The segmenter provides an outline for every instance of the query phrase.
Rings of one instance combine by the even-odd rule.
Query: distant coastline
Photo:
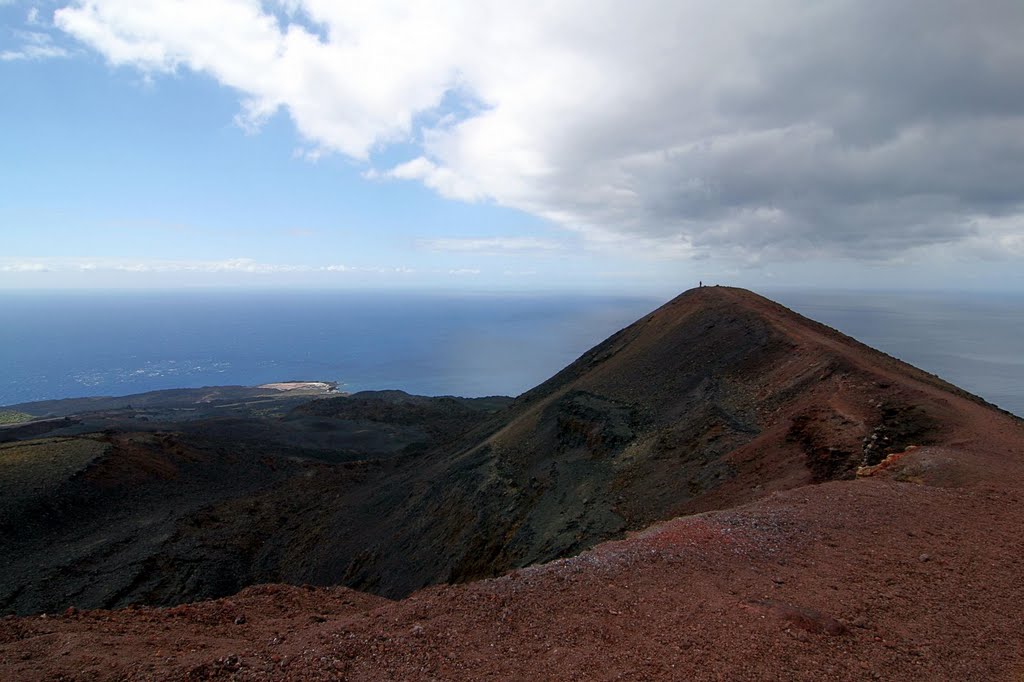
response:
[[[650,298],[549,295],[454,296],[305,292],[187,293],[2,296],[6,331],[0,338],[0,405],[91,396],[119,396],[176,388],[231,385],[252,387],[310,381],[334,384],[337,392],[398,389],[421,395],[520,395],[578,357],[587,348],[655,308],[661,302]],[[1015,414],[1024,415],[1024,362],[1016,345],[1024,335],[1024,297],[788,290],[773,295],[785,305],[956,384]]]
[[[270,389],[285,392],[306,391],[316,393],[323,393],[327,394],[336,393],[340,393],[337,382],[329,381],[296,381],[292,381],[278,382],[263,384],[256,387],[262,389]]]

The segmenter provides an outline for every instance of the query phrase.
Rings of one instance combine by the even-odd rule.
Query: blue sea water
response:
[[[126,394],[159,389],[211,385],[249,385],[288,380],[337,381],[343,391],[398,388],[414,393],[473,396],[522,393],[576,358],[593,344],[656,307],[659,301],[633,298],[493,295],[447,295],[331,292],[33,293],[0,294],[0,405],[55,398]]]
[[[765,294],[805,316],[829,325],[869,345],[934,374],[1019,416],[1024,416],[1024,294],[788,291],[770,291]]]
[[[330,292],[249,292],[101,293],[5,292],[0,299],[0,405],[55,398],[126,394],[167,388],[238,384],[247,385],[298,379],[337,381],[343,390],[398,388],[414,393],[463,395],[518,394],[550,376],[596,343],[662,303],[649,298],[494,294],[463,295]],[[1018,414],[1024,415],[1024,297],[803,291],[765,292],[787,306],[938,375]]]

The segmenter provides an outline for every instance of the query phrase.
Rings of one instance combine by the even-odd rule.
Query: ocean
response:
[[[290,380],[336,381],[346,391],[393,388],[429,395],[517,395],[544,380],[604,338],[663,303],[651,298],[552,295],[217,291],[161,293],[143,292],[0,292],[0,405],[47,399],[134,393],[160,389],[214,385],[249,385]],[[1024,296],[1014,296],[798,291],[765,292],[791,308],[944,378],[1008,410],[1024,416]]]
[[[396,388],[419,394],[473,396],[522,393],[577,357],[594,343],[653,309],[659,301],[631,298],[492,295],[449,295],[331,292],[198,292],[190,293],[79,293],[70,295],[10,293],[0,296],[3,323],[0,327],[0,405],[40,399],[123,394],[169,388],[214,385],[249,385],[288,380],[335,380],[344,391]]]
[[[1017,415],[1024,416],[1024,294],[793,291],[765,291],[766,295],[806,316],[829,325],[869,345],[936,375]]]

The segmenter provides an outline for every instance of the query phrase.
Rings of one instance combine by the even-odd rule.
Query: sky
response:
[[[755,287],[1024,291],[1024,4],[1017,0],[691,1],[399,2],[345,3],[329,0],[80,0],[72,2],[0,1],[0,289],[255,287],[556,291],[669,294],[703,282]]]

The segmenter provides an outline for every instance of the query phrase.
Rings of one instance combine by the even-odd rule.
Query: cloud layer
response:
[[[70,53],[64,48],[54,44],[50,34],[37,31],[15,31],[14,36],[20,43],[19,48],[0,51],[0,61],[34,61],[47,59],[69,57]],[[35,25],[37,16],[30,11],[26,24]]]
[[[490,237],[486,238],[449,238],[427,239],[419,241],[418,245],[422,248],[433,251],[461,253],[472,253],[488,255],[509,254],[533,254],[547,252],[555,252],[562,249],[563,245],[556,241],[531,237]]]
[[[322,265],[301,265],[266,263],[247,258],[235,258],[219,260],[164,260],[92,259],[77,258],[73,259],[0,259],[0,272],[22,273],[33,272],[114,272],[137,273],[180,273],[184,272],[211,273],[275,274],[286,273],[346,273],[369,274],[409,274],[417,271],[404,267],[369,267],[338,264]]]
[[[288,113],[313,156],[334,151],[369,164],[369,177],[420,181],[448,198],[494,202],[542,216],[605,248],[643,248],[674,257],[732,256],[746,261],[814,256],[886,259],[965,247],[989,258],[1024,257],[1024,40],[1024,5],[1018,0],[908,0],[897,3],[851,0],[818,3],[784,0],[720,3],[674,0],[643,2],[409,2],[338,3],[327,0],[212,0],[185,4],[169,0],[81,0],[55,13],[55,25],[116,63],[154,74],[189,70],[210,76],[241,95],[240,125],[253,130],[280,109]],[[380,167],[380,152],[396,142],[418,149],[403,162]]]

